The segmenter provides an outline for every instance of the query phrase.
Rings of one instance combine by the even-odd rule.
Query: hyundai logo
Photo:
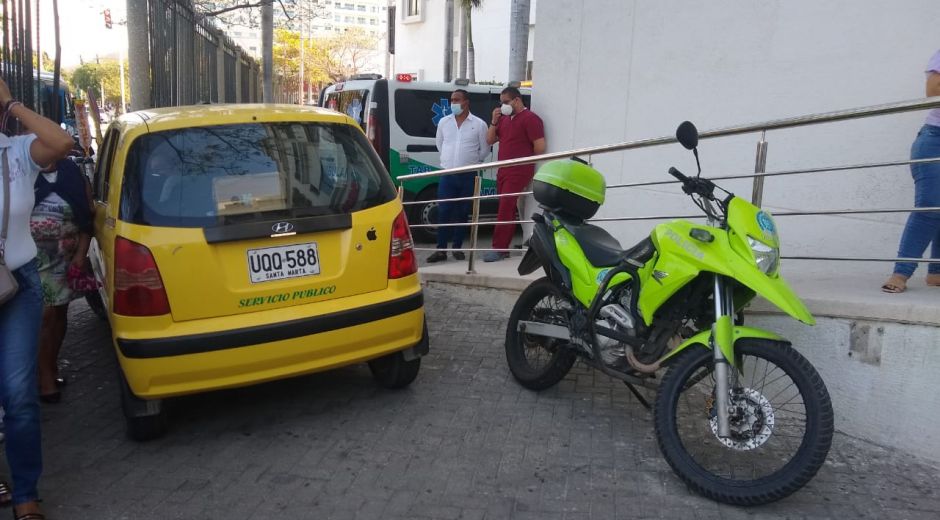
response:
[[[272,231],[276,234],[289,233],[294,231],[294,225],[288,222],[278,222],[272,226]]]

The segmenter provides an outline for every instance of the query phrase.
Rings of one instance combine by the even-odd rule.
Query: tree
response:
[[[512,0],[511,8],[510,35],[509,82],[525,80],[528,49],[529,17],[530,9],[530,0]]]
[[[283,29],[279,29],[275,31],[273,54],[274,72],[282,77],[282,86],[289,91],[297,91],[300,86],[300,33]],[[329,51],[323,40],[304,39],[304,82],[310,84],[320,84],[332,81],[323,65],[329,61],[327,55]]]
[[[86,63],[74,69],[67,77],[74,90],[90,91],[94,93],[102,103],[110,103],[119,107],[121,102],[120,87],[119,64],[117,60],[102,60],[98,63]],[[104,87],[105,98],[101,97],[102,83]],[[127,74],[127,64],[125,64],[125,74]]]
[[[443,81],[448,82],[452,80],[453,60],[453,37],[454,5],[454,0],[445,0],[445,14],[444,57]]]
[[[466,55],[466,60],[462,55],[460,60],[461,64],[461,76],[469,79],[471,83],[475,83],[475,51],[473,42],[472,27],[472,10],[480,8],[482,4],[482,0],[460,0],[460,3],[464,18],[464,23],[461,28],[461,53]]]
[[[378,38],[370,35],[360,28],[353,28],[325,40],[326,48],[326,62],[321,64],[324,71],[331,81],[340,81],[363,71],[370,59],[374,55],[378,42]]]
[[[53,72],[54,66],[54,60],[46,51],[42,51],[42,72]],[[39,62],[38,55],[35,51],[33,54],[33,66],[34,70],[39,68]]]
[[[312,18],[324,16],[325,8],[313,0],[194,0],[194,7],[196,12],[222,25],[255,28],[259,27],[261,8],[268,5],[274,6],[280,10],[284,16],[278,18],[275,25],[280,28],[291,29],[295,21],[301,18]]]
[[[327,83],[341,81],[355,74],[362,72],[375,51],[378,40],[360,29],[351,29],[332,37],[324,38],[304,39],[304,53],[300,52],[300,32],[278,29],[275,33],[273,52],[274,72],[282,77],[282,86],[289,92],[297,91],[300,86],[300,56],[304,55],[304,81],[310,84],[321,85]]]

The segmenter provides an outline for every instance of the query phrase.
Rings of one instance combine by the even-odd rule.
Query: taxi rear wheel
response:
[[[140,442],[152,440],[164,436],[168,430],[169,424],[165,400],[144,400],[133,394],[120,368],[118,368],[118,377],[121,388],[121,395],[122,409],[125,419],[127,437],[131,439]]]
[[[414,381],[418,374],[420,368],[421,358],[417,358],[409,361],[405,360],[402,352],[396,352],[367,362],[373,377],[380,386],[391,389],[395,389],[404,388]]]

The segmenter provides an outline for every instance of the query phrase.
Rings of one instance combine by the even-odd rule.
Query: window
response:
[[[354,18],[351,16],[347,16],[344,18],[344,22],[347,23],[353,23]]]
[[[437,122],[440,118],[437,114],[444,107],[449,115],[449,106],[450,90],[433,91],[429,90],[407,90],[403,89],[395,92],[395,120],[404,132],[409,136],[435,138]],[[471,112],[486,121],[491,118],[493,108],[499,105],[498,94],[482,93],[470,93]]]
[[[100,201],[107,202],[111,173],[110,168],[117,142],[119,139],[118,131],[112,128],[107,133],[104,139],[102,147],[98,156],[98,162],[94,177],[94,199]]]
[[[366,18],[362,17],[358,17],[357,19],[357,23],[363,25],[367,23]]]
[[[341,15],[335,15],[333,20],[338,22],[342,20],[342,19]]]
[[[374,19],[370,19],[369,21],[370,25],[377,25],[377,21]]]
[[[366,6],[364,5],[357,5],[357,10],[361,12],[365,12],[366,10]]]
[[[406,0],[407,4],[406,3],[405,16],[410,17],[420,16],[420,0]]]
[[[303,123],[268,123],[194,127],[148,134],[135,141],[130,152],[122,194],[120,218],[137,224],[176,227],[220,226],[258,220],[347,213],[386,203],[395,197],[395,190],[365,137],[359,130],[348,125]]]
[[[436,121],[440,119],[437,115],[441,108],[446,108],[449,114],[449,106],[450,90],[407,90],[403,89],[395,92],[395,120],[405,133],[410,136],[434,138],[436,134]],[[493,109],[499,106],[499,93],[470,92],[471,112],[485,121],[489,121],[492,116]],[[530,95],[524,94],[523,101],[526,106],[530,106]],[[439,105],[436,112],[434,104]]]
[[[366,102],[369,92],[368,90],[346,90],[329,94],[327,100],[326,107],[345,114],[351,117],[356,121],[366,130],[365,125],[365,114]]]

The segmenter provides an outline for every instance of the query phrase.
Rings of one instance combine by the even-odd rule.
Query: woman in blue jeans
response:
[[[72,146],[72,138],[56,124],[32,111],[13,99],[5,82],[0,78],[0,129],[5,131],[16,118],[29,134],[11,137],[0,133],[0,166],[5,181],[0,181],[0,217],[8,212],[6,240],[0,245],[6,265],[13,273],[19,287],[12,299],[0,304],[0,404],[4,408],[5,446],[7,462],[12,474],[12,490],[8,482],[0,482],[0,504],[14,506],[14,517],[19,520],[43,520],[38,503],[38,480],[42,470],[41,444],[37,370],[38,340],[43,307],[43,296],[35,258],[37,250],[30,233],[30,216],[34,203],[33,187],[42,165],[48,165],[65,156]]]
[[[930,258],[940,258],[940,212],[915,212],[910,215],[900,241],[898,256],[902,258],[921,258],[928,244],[932,244]],[[911,170],[915,185],[915,207],[940,207],[940,162],[911,164]],[[925,124],[919,132],[912,146],[911,153],[911,160],[940,157],[940,108],[929,111]],[[917,266],[915,262],[900,262],[895,264],[894,272],[882,286],[882,291],[890,293],[901,293],[906,289],[907,281],[913,274]],[[926,96],[940,96],[940,50],[930,59],[927,69]],[[929,263],[926,281],[927,285],[940,287],[940,263]]]

